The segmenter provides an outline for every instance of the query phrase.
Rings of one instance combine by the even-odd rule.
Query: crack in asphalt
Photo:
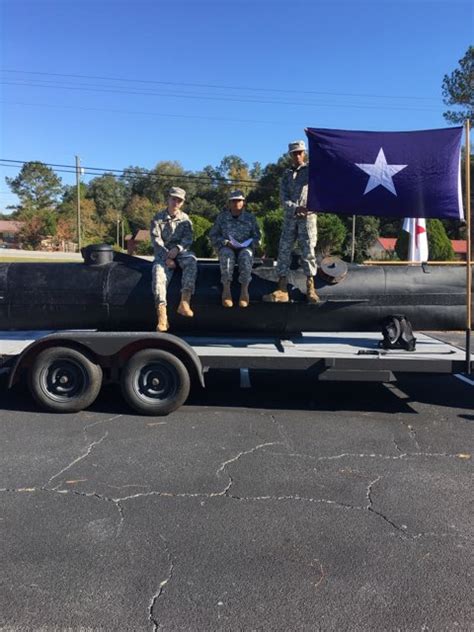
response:
[[[474,539],[457,532],[422,532],[415,534],[409,534],[405,526],[401,527],[373,507],[372,490],[373,486],[383,478],[379,476],[370,482],[367,488],[366,495],[368,502],[366,506],[353,505],[336,501],[331,499],[306,497],[298,495],[270,496],[238,496],[227,494],[223,491],[215,493],[175,493],[155,491],[117,499],[107,497],[94,492],[87,493],[74,490],[58,490],[44,487],[22,488],[0,488],[0,492],[11,493],[26,493],[43,492],[64,495],[70,494],[113,503],[117,508],[120,519],[115,538],[120,534],[125,519],[124,509],[120,502],[150,496],[173,498],[212,498],[223,497],[240,502],[256,502],[267,501],[278,502],[293,501],[329,505],[337,508],[364,512],[368,511],[379,517],[397,531],[397,536],[404,540],[416,540],[426,537],[451,537],[465,540],[470,542]]]
[[[373,513],[381,518],[402,534],[401,538],[405,540],[407,536],[406,531],[403,527],[401,527],[392,521],[386,516],[374,508],[372,496],[373,486],[383,478],[381,476],[377,476],[377,478],[372,481],[368,484],[366,492],[366,496],[368,503],[366,507],[368,511]]]
[[[276,427],[279,435],[286,447],[290,450],[294,450],[294,445],[281,423],[276,419],[275,415],[271,414],[270,418],[272,422]]]
[[[350,453],[346,452],[335,455],[319,456],[310,454],[291,452],[293,453],[279,452],[265,450],[266,453],[274,455],[299,458],[311,459],[319,461],[329,461],[352,457],[355,458],[380,459],[387,460],[399,460],[410,459],[415,457],[450,458],[466,459],[468,457],[463,453],[448,453],[402,452],[396,455],[388,455],[373,453]]]
[[[106,431],[104,435],[99,439],[91,442],[88,446],[86,452],[75,459],[58,472],[52,476],[50,478],[46,483],[45,486],[50,485],[52,481],[68,470],[76,464],[89,456],[95,446],[99,445],[108,435],[108,431]],[[83,427],[84,438],[86,442],[88,442],[87,433],[88,429],[104,423],[110,422],[123,416],[119,414],[106,419],[95,422],[87,425]]]
[[[93,448],[101,443],[108,435],[108,431],[106,431],[104,435],[98,440],[91,442],[88,447],[86,452],[75,459],[57,473],[52,476],[47,482],[46,485],[49,485],[56,478],[57,478],[76,464],[89,456]],[[61,483],[55,488],[56,489],[59,487]]]
[[[169,565],[169,569],[167,577],[161,581],[156,591],[151,598],[148,613],[149,622],[153,624],[153,632],[157,632],[159,625],[159,623],[154,615],[153,611],[159,599],[164,592],[164,588],[171,580],[173,576],[174,569],[174,565],[167,541],[162,534],[158,534],[164,544],[164,549],[168,558]]]

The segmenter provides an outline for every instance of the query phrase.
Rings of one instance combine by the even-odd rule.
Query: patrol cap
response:
[[[186,196],[186,194],[185,190],[179,187],[172,187],[169,191],[169,196],[172,197],[176,197],[182,200],[185,200]]]
[[[245,200],[245,197],[242,191],[240,190],[234,190],[236,191],[232,191],[229,195],[229,200]]]
[[[290,142],[288,146],[288,152],[291,153],[297,151],[306,151],[306,146],[304,140],[298,140],[296,141]]]

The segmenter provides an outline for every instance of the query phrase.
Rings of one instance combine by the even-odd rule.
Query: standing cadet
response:
[[[317,214],[307,208],[308,174],[308,166],[306,162],[306,149],[304,141],[289,142],[289,153],[293,163],[292,167],[284,172],[280,185],[280,195],[281,203],[284,209],[284,217],[278,252],[277,273],[279,278],[277,290],[263,297],[264,302],[289,302],[289,296],[287,282],[293,244],[297,239],[301,254],[302,267],[307,279],[307,303],[317,303],[319,298],[315,290],[314,279],[317,269],[315,251],[317,240]]]
[[[195,286],[195,281],[197,274],[197,260],[194,254],[189,249],[193,241],[193,232],[191,220],[188,215],[181,210],[186,196],[185,190],[179,187],[172,187],[169,192],[167,208],[157,213],[151,221],[150,234],[154,249],[154,259],[152,275],[152,284],[157,314],[157,331],[167,331],[169,327],[167,315],[167,286],[177,265],[182,269],[181,294],[181,300],[177,312],[181,315],[187,317],[193,317],[193,312],[190,307],[190,302]]]
[[[242,191],[236,190],[229,195],[230,209],[222,211],[217,217],[213,226],[209,232],[209,236],[213,246],[218,253],[223,290],[222,295],[222,306],[227,307],[232,307],[231,284],[236,259],[239,267],[239,280],[241,287],[239,302],[240,307],[248,307],[249,303],[248,287],[250,282],[253,262],[253,253],[260,240],[260,230],[254,215],[244,210],[245,198]]]

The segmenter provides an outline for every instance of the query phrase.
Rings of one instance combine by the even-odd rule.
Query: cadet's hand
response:
[[[295,216],[298,218],[303,218],[307,216],[308,214],[308,210],[306,207],[298,206],[295,211]]]
[[[167,258],[172,260],[175,259],[179,252],[179,250],[176,246],[168,251]]]
[[[176,263],[174,260],[174,259],[168,257],[165,262],[165,264],[168,268],[173,269],[177,268],[176,267]]]

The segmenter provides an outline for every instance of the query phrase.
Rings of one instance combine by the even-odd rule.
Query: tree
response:
[[[126,187],[123,181],[119,180],[112,173],[107,173],[94,179],[89,182],[87,193],[87,197],[94,201],[98,214],[103,218],[108,211],[122,212],[126,199]]]
[[[341,252],[342,246],[347,234],[347,230],[343,222],[337,215],[325,213],[318,213],[318,238],[316,250],[319,253],[323,256],[326,256],[332,254],[338,254]]]
[[[461,110],[447,110],[443,115],[445,119],[451,123],[457,124],[462,123],[468,118],[472,120],[474,117],[474,46],[470,46],[466,52],[463,58],[459,60],[459,68],[457,68],[449,75],[445,75],[443,80],[442,87],[443,100],[446,105],[451,106],[451,105],[458,106]]]
[[[276,163],[270,163],[263,169],[262,174],[254,189],[249,193],[247,202],[259,207],[253,207],[256,213],[263,215],[271,211],[274,211],[280,208],[280,199],[279,195],[280,187],[280,180],[286,168],[290,167],[291,159],[287,154],[283,154]],[[257,212],[256,208],[260,209]]]
[[[369,257],[369,249],[379,236],[379,218],[372,216],[356,216],[355,243],[355,253],[354,258],[355,262],[360,263]],[[343,252],[346,259],[350,258],[352,246],[352,217],[348,217],[343,220],[347,228],[347,234],[343,248]]]
[[[138,195],[133,195],[127,204],[124,210],[124,214],[129,223],[132,233],[139,229],[148,229],[150,226],[151,220],[156,211],[155,205],[146,197]]]
[[[61,179],[56,175],[52,169],[43,163],[38,161],[31,161],[25,163],[16,178],[12,178],[6,177],[6,181],[12,192],[16,194],[20,200],[20,211],[34,212],[54,208],[58,201],[59,197],[63,191],[63,187]]]

